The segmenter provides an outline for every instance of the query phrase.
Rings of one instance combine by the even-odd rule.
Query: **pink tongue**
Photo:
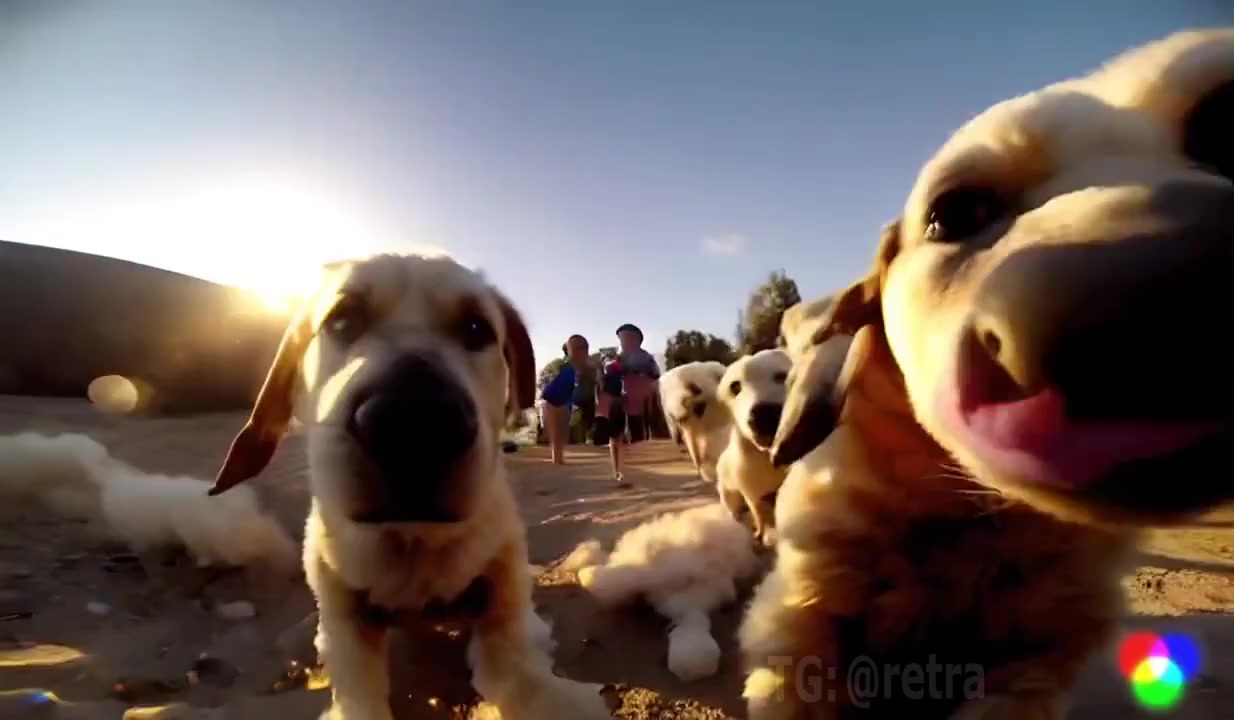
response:
[[[1121,463],[1149,458],[1173,451],[1197,441],[1213,430],[1210,423],[1155,424],[1130,422],[1077,423],[1067,420],[1062,396],[1051,388],[1029,398],[1006,403],[980,405],[967,414],[968,427],[995,452],[1008,456],[1007,460],[1023,467],[1025,478],[1077,486],[1099,478]]]

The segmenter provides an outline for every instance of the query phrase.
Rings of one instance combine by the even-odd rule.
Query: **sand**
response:
[[[163,708],[160,715],[129,709],[129,717],[223,718],[241,720],[313,718],[326,703],[327,691],[297,683],[273,692],[291,660],[311,664],[311,596],[303,585],[242,572],[200,571],[176,559],[135,558],[123,548],[99,546],[82,527],[40,515],[0,508],[0,718],[121,718],[129,708]],[[669,442],[655,440],[632,453],[631,489],[616,489],[606,479],[606,457],[594,448],[573,447],[569,466],[552,466],[541,448],[525,448],[507,458],[527,523],[532,562],[541,570],[536,599],[540,612],[554,622],[559,670],[571,677],[619,686],[609,693],[622,718],[706,719],[744,717],[732,637],[739,610],[727,611],[715,627],[727,655],[718,676],[686,685],[664,669],[664,623],[645,610],[602,611],[554,565],[580,541],[594,537],[608,540],[652,515],[710,499],[710,489],[697,482],[680,451]],[[1234,700],[1234,513],[1224,511],[1190,527],[1154,533],[1145,543],[1142,567],[1126,581],[1136,614],[1127,627],[1186,628],[1206,649],[1204,672],[1190,684],[1176,718],[1227,717]],[[24,430],[89,432],[123,459],[150,471],[211,475],[244,415],[236,413],[143,419],[102,415],[83,401],[0,396],[0,434]],[[307,505],[301,439],[293,436],[281,449],[273,468],[252,484],[298,537]],[[1150,717],[1137,708],[1110,655],[1095,659],[1084,680],[1071,717]],[[421,674],[404,667],[398,674],[401,718],[449,717],[447,710],[429,708]],[[254,618],[223,619],[219,607],[235,612],[237,601],[253,604]],[[28,689],[50,690],[54,697],[32,695]]]

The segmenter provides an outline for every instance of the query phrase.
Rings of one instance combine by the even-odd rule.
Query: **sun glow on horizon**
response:
[[[316,286],[324,263],[386,249],[381,239],[356,211],[348,207],[339,193],[320,190],[290,178],[266,176],[240,176],[207,183],[129,195],[74,212],[60,213],[22,231],[14,240],[117,257],[252,291],[269,310],[284,312],[294,307]]]

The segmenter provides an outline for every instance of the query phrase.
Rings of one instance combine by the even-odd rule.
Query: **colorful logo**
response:
[[[1197,643],[1190,638],[1179,633],[1173,633],[1160,636],[1150,632],[1137,632],[1126,637],[1120,647],[1118,657],[1119,667],[1126,678],[1130,681],[1133,693],[1143,707],[1153,710],[1167,710],[1173,707],[1181,700],[1185,684],[1197,675],[1200,668],[1200,652]]]

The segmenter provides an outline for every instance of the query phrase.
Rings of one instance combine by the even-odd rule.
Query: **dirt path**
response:
[[[122,548],[101,547],[80,527],[15,508],[0,507],[0,718],[120,718],[128,707],[187,703],[174,717],[256,720],[312,718],[325,705],[326,691],[299,686],[273,693],[290,660],[310,661],[309,628],[299,624],[313,608],[304,585],[240,573],[208,573],[177,563],[134,558]],[[631,489],[617,489],[607,478],[607,457],[596,448],[575,448],[569,466],[550,466],[542,449],[529,447],[510,457],[513,479],[527,522],[532,561],[542,568],[536,601],[542,614],[554,622],[561,671],[578,679],[628,685],[619,717],[691,719],[742,717],[739,673],[731,649],[737,609],[718,619],[715,630],[727,653],[719,675],[685,685],[664,669],[664,624],[649,612],[605,612],[551,566],[579,542],[593,537],[608,540],[653,515],[710,499],[710,489],[698,483],[674,445],[657,442],[638,448],[631,458]],[[1225,511],[1193,527],[1152,534],[1145,544],[1143,566],[1127,582],[1137,616],[1128,626],[1185,627],[1207,651],[1204,674],[1190,686],[1177,718],[1225,717],[1234,705],[1234,513]],[[83,402],[0,397],[0,431],[87,432],[102,442],[116,455],[147,470],[210,476],[243,416],[233,414],[177,419],[138,420],[102,417]],[[298,537],[307,504],[299,439],[294,437],[281,448],[274,467],[254,485]],[[1092,663],[1072,717],[1147,717],[1131,699],[1111,657]],[[445,718],[411,691],[399,704],[407,718]],[[252,603],[256,617],[237,620],[220,619],[217,606],[236,601]],[[53,691],[54,698],[29,693],[30,688]],[[117,699],[118,684],[132,701]],[[400,679],[410,689],[417,684],[404,674]]]

